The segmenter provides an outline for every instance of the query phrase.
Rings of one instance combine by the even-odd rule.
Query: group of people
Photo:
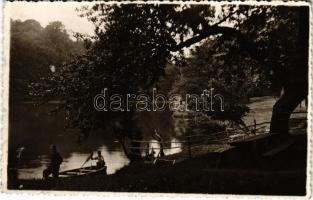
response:
[[[62,165],[63,160],[62,156],[61,156],[57,150],[57,149],[56,145],[51,145],[50,150],[50,161],[47,168],[43,171],[43,178],[46,179],[47,179],[51,174],[53,178],[57,178],[59,175],[59,171],[61,163]],[[101,151],[98,151],[96,157],[93,156],[93,153],[91,154],[89,158],[92,160],[97,160],[96,167],[99,168],[106,166],[105,165],[105,161],[103,156],[101,155]]]
[[[57,150],[57,149],[56,145],[51,145],[50,150],[51,151],[50,156],[50,162],[48,166],[43,172],[43,179],[47,179],[51,174],[53,178],[57,178],[59,175],[59,171],[61,163],[62,165],[63,160],[62,156],[61,156]],[[96,167],[100,168],[105,166],[105,162],[104,158],[101,154],[101,151],[98,151],[96,157],[92,156],[94,155],[92,154],[87,158],[86,162],[90,160],[97,160]],[[162,138],[158,133],[156,129],[155,129],[152,135],[152,138],[158,141],[160,146],[160,149],[159,153],[157,157],[161,157],[165,156],[163,149],[163,142]],[[147,152],[146,153],[146,158],[149,159],[153,159],[155,156],[155,152],[152,147],[152,149],[151,153]]]

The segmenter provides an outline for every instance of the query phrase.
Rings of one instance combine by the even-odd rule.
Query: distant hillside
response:
[[[28,84],[32,82],[36,82],[40,77],[47,76],[54,71],[58,69],[59,66],[70,60],[73,56],[83,54],[84,52],[84,48],[83,41],[79,40],[74,41],[70,36],[62,23],[62,22],[57,21],[49,23],[46,27],[42,27],[36,20],[30,19],[25,21],[15,20],[11,21],[10,72],[10,102],[25,100],[29,99],[28,92]]]

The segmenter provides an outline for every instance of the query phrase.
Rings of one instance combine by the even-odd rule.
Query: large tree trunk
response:
[[[270,128],[270,132],[273,133],[284,134],[288,134],[289,126],[289,120],[290,116],[293,111],[301,102],[303,100],[307,97],[307,87],[304,85],[296,85],[292,87],[285,87],[284,90],[283,94],[280,98],[275,104],[273,110]]]
[[[297,48],[295,52],[295,56],[298,56],[297,61],[294,63],[281,74],[281,76],[275,77],[281,79],[284,90],[283,94],[274,106],[272,116],[270,130],[271,133],[287,134],[289,129],[289,119],[291,114],[296,107],[307,97],[308,91],[308,62],[309,28],[309,7],[304,6],[297,9],[299,14],[299,31],[297,41]]]
[[[133,113],[128,113],[123,116],[121,121],[116,121],[113,125],[113,130],[118,138],[126,157],[130,160],[131,164],[133,162],[141,159],[141,143],[137,141],[142,140],[142,135],[139,128],[137,127],[135,122]]]
[[[118,139],[120,144],[121,144],[123,151],[125,155],[130,161],[131,163],[133,162],[141,159],[141,150],[140,152],[141,143],[139,142],[133,142],[135,141],[127,142],[127,141],[126,137],[131,140],[141,140],[141,137],[136,137],[121,135]],[[125,134],[125,132],[129,132],[130,130],[123,129],[122,131],[121,129],[122,134]],[[126,146],[129,145],[129,147]]]

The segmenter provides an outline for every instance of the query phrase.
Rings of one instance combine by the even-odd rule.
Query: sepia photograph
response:
[[[310,196],[311,178],[309,174],[311,163],[310,152],[311,144],[310,121],[309,77],[311,57],[310,26],[312,15],[311,3],[305,2],[192,2],[95,2],[38,2],[14,1],[4,2],[5,44],[5,91],[3,108],[8,112],[4,115],[3,148],[3,185],[5,191],[86,192],[110,193],[170,194],[303,196]]]

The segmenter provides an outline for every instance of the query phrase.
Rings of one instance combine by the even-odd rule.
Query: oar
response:
[[[93,152],[91,152],[91,153],[87,158],[80,168],[82,168],[91,158],[93,154]]]

